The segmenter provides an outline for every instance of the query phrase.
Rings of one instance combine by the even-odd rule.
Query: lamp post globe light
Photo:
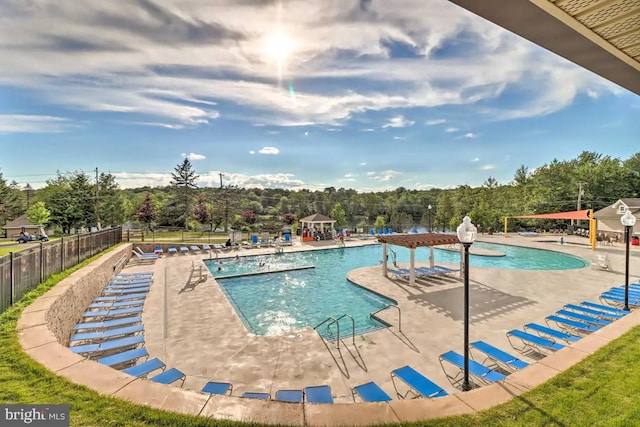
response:
[[[462,223],[457,228],[457,234],[458,240],[464,245],[464,377],[461,390],[466,391],[471,390],[471,384],[469,380],[469,249],[475,240],[477,235],[477,228],[471,223],[471,219],[467,216],[465,216]]]
[[[433,232],[432,231],[431,214],[432,205],[430,203],[427,208],[428,208],[428,228],[429,233]]]
[[[621,218],[621,222],[625,229],[625,244],[626,248],[625,255],[625,301],[624,310],[629,311],[628,299],[629,287],[629,258],[631,231],[636,222],[635,216],[627,209],[624,214]]]

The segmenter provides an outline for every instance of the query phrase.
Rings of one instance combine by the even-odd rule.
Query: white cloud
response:
[[[587,96],[588,96],[593,99],[598,99],[599,97],[599,92],[591,89],[587,89],[586,92]]]
[[[344,175],[344,178],[353,178],[359,176],[356,174],[348,173]]]
[[[362,129],[361,130],[361,131],[366,132],[373,132],[376,130],[372,128],[364,128]]]
[[[367,164],[367,162],[361,162],[360,161],[359,166],[366,166]]]
[[[70,110],[127,114],[128,120],[171,128],[205,126],[228,114],[251,123],[285,126],[322,125],[340,126],[363,112],[408,108],[471,104],[499,98],[506,89],[514,89],[523,95],[507,109],[485,107],[480,113],[496,121],[549,114],[568,106],[578,94],[622,93],[618,87],[503,30],[443,0],[399,0],[395,2],[370,2],[366,13],[341,2],[303,1],[267,2],[257,7],[254,1],[216,0],[215,5],[191,0],[168,0],[160,2],[85,2],[81,8],[73,2],[39,0],[37,8],[16,0],[3,6],[3,23],[0,27],[0,55],[3,59],[0,85],[28,90],[40,96],[43,105],[61,106]],[[278,64],[264,52],[264,40],[273,30],[276,18],[296,42],[286,63]],[[283,80],[326,79],[331,90],[292,87],[286,89],[279,85],[278,70]],[[391,59],[385,40],[406,44],[421,55],[415,58]],[[459,55],[432,57],[431,52],[457,40],[471,45]],[[414,123],[398,115],[384,127],[403,127]],[[359,79],[357,89],[342,83],[342,78]],[[252,113],[238,114],[238,106],[247,108]]]
[[[258,151],[260,154],[271,155],[275,155],[279,154],[279,149],[275,147],[264,147]]]
[[[479,162],[480,158],[476,157],[476,158],[471,159],[471,162]]]
[[[459,129],[454,127],[450,127],[445,129],[445,132],[451,133],[459,131]]]
[[[381,182],[388,182],[395,179],[397,176],[402,175],[402,172],[397,171],[393,170],[384,170],[386,171],[376,172],[369,172],[370,179]]]
[[[488,164],[481,166],[481,168],[480,169],[484,171],[492,170],[496,168],[496,166],[492,164]]]
[[[306,130],[304,133],[304,136],[308,136],[309,134],[308,130],[307,132]]]
[[[192,152],[190,153],[181,153],[181,157],[185,157],[192,161],[201,160],[207,159],[205,158],[207,157],[201,154],[197,154]]]
[[[425,122],[425,125],[432,126],[432,125],[436,125],[446,123],[446,119],[432,119],[434,120],[429,120]]]
[[[469,132],[464,135],[464,138],[471,139],[476,138],[477,136],[477,134],[470,132]]]
[[[42,115],[0,114],[0,134],[5,133],[54,133],[65,132],[75,126],[66,118]]]
[[[396,140],[404,140],[407,138],[403,136],[394,136],[393,139]]]
[[[394,128],[409,127],[414,125],[416,121],[409,120],[404,117],[405,116],[400,115],[399,116],[393,117],[385,124],[381,127],[384,128],[390,128],[388,127]]]
[[[250,150],[249,153],[250,154],[252,155],[256,153],[255,152],[254,150]]]

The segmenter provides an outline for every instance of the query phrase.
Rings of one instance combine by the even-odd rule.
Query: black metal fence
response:
[[[20,299],[29,291],[48,279],[52,275],[74,266],[88,258],[121,242],[122,238],[122,227],[118,227],[100,231],[65,237],[55,241],[46,243],[41,243],[37,246],[0,257],[0,314]]]

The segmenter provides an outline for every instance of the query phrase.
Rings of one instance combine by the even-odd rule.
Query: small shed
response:
[[[335,234],[334,227],[336,220],[321,214],[317,213],[306,217],[300,220],[302,229],[302,242],[306,242],[322,240],[332,240]]]
[[[388,245],[393,245],[405,247],[410,249],[410,266],[409,281],[411,284],[415,283],[415,249],[418,247],[430,247],[430,253],[429,259],[430,263],[430,267],[434,267],[434,254],[433,247],[440,245],[448,245],[461,243],[456,235],[437,233],[420,233],[418,234],[400,234],[382,235],[378,236],[378,242],[383,243],[383,252],[382,273],[386,278],[387,276]]]

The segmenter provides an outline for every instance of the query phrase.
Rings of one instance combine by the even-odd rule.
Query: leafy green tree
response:
[[[3,177],[2,172],[0,172],[0,226],[22,214],[24,210],[23,196],[15,183],[8,185]]]
[[[47,186],[44,199],[47,207],[51,212],[50,223],[60,228],[63,233],[70,233],[72,229],[78,229],[82,227],[90,227],[96,224],[95,209],[95,194],[94,187],[91,183],[89,178],[84,172],[74,172],[65,174],[58,173],[56,177],[47,181]]]
[[[194,210],[193,218],[201,225],[211,224],[212,215],[209,207],[206,202],[206,197],[202,194],[197,196],[197,200],[195,205]]]
[[[281,218],[283,223],[287,225],[291,225],[297,222],[297,216],[293,213],[286,213]]]
[[[47,209],[45,203],[40,201],[33,204],[27,211],[27,218],[32,224],[39,225],[47,225],[51,216],[51,212]]]
[[[330,216],[336,221],[335,226],[338,229],[342,229],[347,225],[346,214],[340,203],[336,203],[331,211]]]
[[[377,229],[381,229],[386,226],[386,221],[385,217],[381,215],[377,217],[374,223],[374,227],[377,231]]]
[[[147,192],[142,202],[138,211],[134,215],[134,219],[145,225],[147,229],[152,230],[157,215],[155,206],[151,192]]]
[[[115,176],[109,173],[101,173],[99,179],[99,190],[98,209],[100,221],[102,226],[117,226],[124,223],[127,209],[124,198],[118,184],[115,179]]]

